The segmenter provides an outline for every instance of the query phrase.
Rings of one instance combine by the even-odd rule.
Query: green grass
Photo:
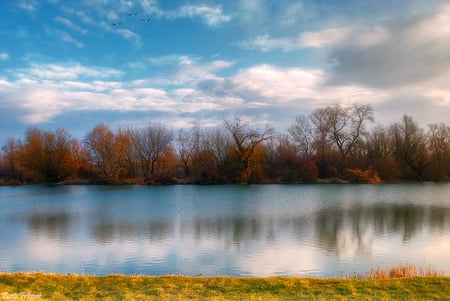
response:
[[[91,276],[32,273],[0,273],[0,300],[28,299],[53,300],[328,300],[450,300],[450,277],[420,277],[376,279],[371,278],[363,279],[320,279],[289,277],[251,278],[243,277],[201,277],[167,276],[158,277],[148,276],[133,276],[113,275],[101,277]]]

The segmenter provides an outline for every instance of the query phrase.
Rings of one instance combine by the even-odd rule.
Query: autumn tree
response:
[[[192,175],[197,183],[220,183],[234,181],[234,169],[235,165],[231,154],[232,150],[232,141],[229,134],[225,129],[218,127],[203,129],[198,128],[200,127],[194,127],[192,132],[193,136],[192,174]]]
[[[367,165],[375,170],[381,178],[383,180],[387,180],[389,181],[396,180],[400,177],[398,163],[394,157],[394,151],[395,151],[392,137],[389,128],[381,125],[376,125],[366,137],[365,144]]]
[[[268,139],[275,133],[274,129],[270,127],[267,127],[263,130],[251,128],[248,124],[244,124],[238,117],[232,121],[225,121],[225,127],[231,135],[233,140],[236,153],[239,159],[240,167],[239,171],[240,175],[239,178],[242,183],[248,183],[252,174],[252,171],[256,168],[258,163],[255,159],[255,152],[259,144]]]
[[[29,128],[26,133],[25,137],[25,141],[20,158],[22,165],[33,173],[37,181],[42,181],[52,183],[64,180],[70,173],[70,161],[71,157],[70,148],[72,142],[72,138],[67,131],[63,129],[59,129],[53,132],[51,131],[45,131],[35,128]]]
[[[427,135],[427,144],[430,155],[430,160],[431,162],[428,168],[427,177],[432,180],[448,180],[450,176],[450,127],[442,123],[440,124],[430,124]]]
[[[123,165],[123,176],[129,179],[133,179],[137,177],[139,166],[138,158],[137,149],[136,150],[138,144],[136,135],[134,134],[134,130],[130,127],[119,127],[115,134],[115,138],[114,145],[115,151],[120,157],[120,161]]]
[[[220,177],[229,181],[233,179],[236,169],[236,157],[233,152],[234,148],[233,144],[233,140],[229,133],[224,128],[220,127],[216,127],[207,132],[206,137],[208,148],[212,151],[215,167]]]
[[[77,179],[85,177],[88,178],[92,177],[93,173],[93,167],[90,160],[89,155],[89,151],[85,145],[76,139],[72,139],[70,146],[70,164],[69,162],[70,175],[73,179]]]
[[[171,145],[173,137],[172,130],[163,124],[154,124],[150,123],[145,127],[136,130],[135,132],[136,154],[140,164],[141,171],[146,181],[151,181],[154,175],[156,163],[163,155],[167,148]]]
[[[425,168],[432,162],[428,152],[426,143],[427,141],[425,133],[412,118],[411,116],[404,115],[401,122],[393,125],[392,130],[394,149],[394,156],[404,166],[404,176],[413,178],[419,180],[423,180]]]
[[[118,182],[124,174],[126,170],[126,162],[123,155],[122,148],[118,142],[117,142],[115,133],[105,124],[98,124],[92,131],[88,132],[85,140],[92,159],[96,167],[98,174],[105,180],[109,182]]]

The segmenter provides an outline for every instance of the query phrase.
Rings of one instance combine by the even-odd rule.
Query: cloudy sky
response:
[[[224,119],[240,117],[258,128],[267,122],[282,132],[301,114],[308,114],[316,108],[335,103],[350,104],[354,102],[373,105],[377,122],[387,124],[399,121],[403,114],[411,115],[423,127],[432,122],[450,123],[450,7],[449,1],[401,0],[238,0],[234,1],[212,0],[195,1],[183,0],[88,0],[72,1],[50,0],[2,0],[0,7],[0,140],[10,137],[22,138],[27,127],[34,126],[44,129],[66,128],[75,138],[81,138],[98,123],[107,123],[113,127],[162,122],[175,127],[188,127],[196,123],[203,127],[221,124]]]

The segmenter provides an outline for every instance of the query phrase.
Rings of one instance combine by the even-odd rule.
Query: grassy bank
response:
[[[74,275],[65,275],[34,273],[0,273],[0,300],[24,299],[57,300],[328,300],[450,300],[450,277],[420,277],[376,279],[317,279],[290,277],[251,278],[242,277],[204,277],[166,276],[161,277],[143,276],[130,276],[114,275],[101,277]]]

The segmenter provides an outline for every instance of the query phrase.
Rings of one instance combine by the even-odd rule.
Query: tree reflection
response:
[[[291,217],[255,215],[247,216],[242,215],[209,217],[195,216],[179,216],[173,219],[152,217],[130,220],[105,214],[89,220],[82,226],[72,226],[83,222],[66,212],[36,212],[27,216],[27,224],[35,235],[45,235],[54,240],[65,240],[72,236],[76,237],[85,229],[96,242],[102,244],[114,241],[149,241],[153,243],[170,240],[180,244],[189,240],[197,243],[208,240],[213,240],[216,248],[255,248],[259,245],[276,243],[286,239],[301,244],[311,244],[326,252],[339,255],[352,253],[353,254],[370,253],[374,246],[374,240],[387,237],[398,237],[405,245],[423,233],[445,233],[450,227],[450,208],[439,206],[419,206],[396,204],[378,204],[370,206],[355,205],[348,207],[329,207],[308,215],[293,212]]]
[[[70,227],[71,217],[69,213],[65,212],[34,212],[28,216],[28,224],[33,233],[41,234],[45,234],[52,238],[56,239],[63,240],[67,238],[70,232]]]
[[[335,208],[323,210],[316,215],[315,223],[318,245],[324,250],[328,252],[335,252],[339,254],[346,252],[346,246],[342,244],[342,237],[343,233],[351,235],[350,241],[357,246],[358,253],[373,247],[366,244],[368,240],[385,236],[400,236],[403,242],[407,243],[423,232],[441,232],[450,226],[450,208],[403,205],[376,205],[371,207],[365,207],[357,206],[346,209],[337,209]]]

